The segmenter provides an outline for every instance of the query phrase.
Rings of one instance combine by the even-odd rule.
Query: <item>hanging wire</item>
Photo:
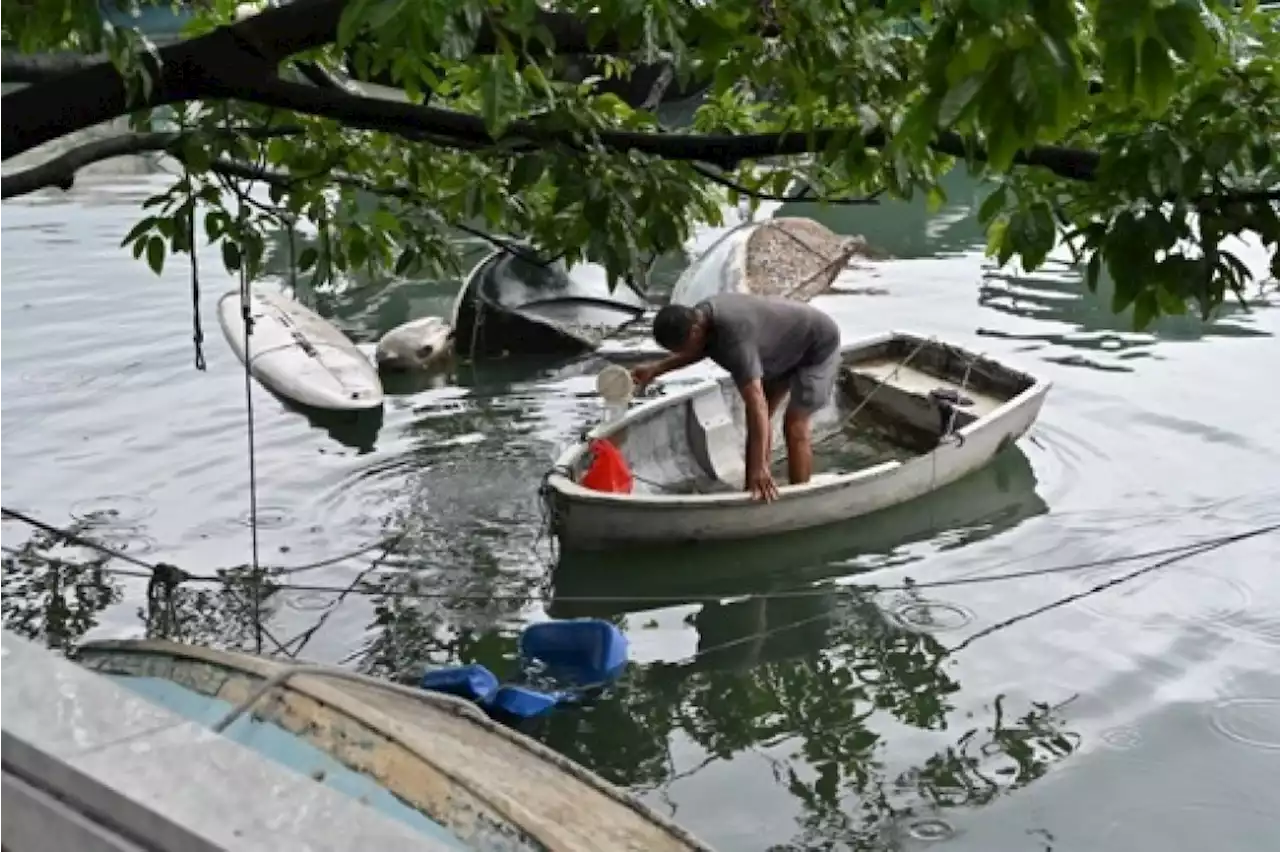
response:
[[[681,605],[746,600],[794,599],[830,596],[842,592],[878,593],[979,585],[1110,567],[1130,562],[1162,557],[1182,558],[1203,551],[1280,531],[1279,522],[1236,533],[1210,537],[1192,542],[1128,554],[1046,567],[920,582],[909,580],[893,584],[859,583],[837,586],[814,586],[792,590],[711,594],[655,595],[554,595],[554,601],[566,603],[627,603],[661,605]],[[149,579],[154,571],[169,571],[175,567],[164,563],[151,563],[72,532],[59,529],[16,510],[2,508],[3,516],[26,523],[41,530],[130,563],[145,570],[103,568],[104,573]],[[364,595],[404,599],[491,602],[538,602],[538,596],[529,594],[438,592],[396,589],[375,589],[366,587],[354,591]],[[393,551],[399,539],[367,545],[344,556],[282,570],[294,573],[352,558],[380,547]],[[349,591],[347,587],[321,584],[288,583],[275,585],[276,591],[339,594]],[[199,575],[181,571],[182,582],[201,584],[223,582],[218,576]],[[22,556],[17,549],[4,545],[4,552]],[[61,560],[40,556],[45,560],[56,564]]]
[[[242,240],[239,266],[240,276],[240,303],[243,326],[243,368],[249,479],[249,521],[251,545],[251,567],[253,579],[253,598],[252,603],[255,627],[255,653],[262,653],[263,628],[261,622],[261,583],[260,550],[258,528],[258,504],[254,409],[253,402],[251,364],[253,359],[250,344],[252,334],[253,320],[250,304],[251,295],[248,268],[248,245]],[[242,236],[247,229],[247,208],[242,199],[238,206],[239,230]]]
[[[193,335],[195,369],[205,371],[207,366],[203,346],[204,339],[201,315],[198,253],[196,239],[196,206],[194,193],[190,198],[191,202],[188,218],[187,240],[190,257]],[[189,189],[190,173],[184,170]]]

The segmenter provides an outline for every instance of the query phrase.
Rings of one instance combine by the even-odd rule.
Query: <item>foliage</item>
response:
[[[243,85],[234,99],[178,99],[173,108],[180,141],[170,148],[187,169],[168,191],[146,202],[146,217],[124,240],[158,272],[171,252],[189,252],[193,239],[220,242],[226,268],[259,274],[266,227],[281,220],[310,222],[320,236],[297,260],[319,283],[359,267],[375,276],[417,276],[459,271],[450,227],[467,223],[523,237],[545,255],[603,263],[612,276],[631,276],[644,256],[678,249],[697,222],[717,222],[725,188],[707,176],[710,162],[745,193],[780,193],[801,179],[827,199],[885,191],[892,197],[944,200],[938,178],[961,161],[993,183],[980,212],[993,257],[1034,271],[1061,242],[1070,246],[1093,288],[1104,263],[1115,282],[1114,310],[1133,307],[1136,326],[1195,304],[1206,315],[1230,293],[1243,297],[1249,276],[1222,239],[1252,230],[1272,248],[1272,275],[1280,274],[1280,35],[1275,14],[1244,4],[1191,0],[899,0],[853,5],[835,0],[718,0],[702,5],[670,0],[558,0],[556,8],[582,18],[597,46],[610,45],[606,74],[626,74],[640,62],[670,61],[680,82],[705,81],[708,88],[693,123],[700,142],[662,156],[644,152],[663,129],[656,114],[562,77],[563,60],[535,0],[355,0],[347,4],[333,41],[296,56],[336,73],[348,63],[362,73],[388,74],[423,109],[420,121],[369,131],[337,117],[355,98],[334,91],[331,104],[291,110]],[[4,0],[5,35],[23,52],[108,45],[90,0]],[[136,38],[131,51],[112,53],[139,107],[164,77]],[[189,36],[233,22],[234,0],[214,0],[196,10]],[[769,157],[782,143],[746,134],[800,134],[811,156]],[[255,171],[270,179],[270,202],[249,195],[237,181]],[[482,117],[484,134],[462,133],[458,113]],[[480,31],[493,32],[494,48],[480,55],[473,46]]]

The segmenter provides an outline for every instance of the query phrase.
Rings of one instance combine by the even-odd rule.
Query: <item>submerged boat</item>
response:
[[[78,649],[77,662],[179,715],[208,726],[273,761],[285,765],[420,831],[448,849],[522,852],[608,852],[612,850],[711,850],[708,846],[623,791],[540,744],[487,718],[477,707],[461,698],[392,684],[336,668],[292,665],[249,655],[152,640],[87,642]]]
[[[675,304],[692,305],[720,293],[741,292],[769,296],[781,296],[807,301],[827,290],[856,254],[870,254],[864,239],[856,237],[841,237],[812,219],[800,217],[779,217],[760,222],[748,222],[726,233],[684,271],[673,286],[670,301]]]
[[[568,270],[561,261],[542,266],[500,249],[481,260],[471,272],[455,300],[452,319],[455,353],[468,359],[501,357],[508,354],[547,355],[576,355],[594,350],[605,336],[642,316],[647,306],[646,299],[625,282],[619,282],[611,292],[603,268],[585,263]]]
[[[976,471],[1029,430],[1042,406],[1051,383],[958,347],[906,333],[889,332],[843,346],[840,377],[830,401],[813,416],[814,474],[807,484],[787,485],[780,411],[772,425],[779,498],[769,503],[756,502],[744,489],[745,418],[740,394],[730,376],[709,380],[636,407],[617,420],[598,426],[560,456],[545,485],[555,533],[563,549],[602,549],[621,544],[666,545],[705,540],[741,540],[811,528],[847,520],[921,496]],[[631,486],[612,491],[592,489],[583,484],[598,455],[608,456],[615,448],[627,464]]]

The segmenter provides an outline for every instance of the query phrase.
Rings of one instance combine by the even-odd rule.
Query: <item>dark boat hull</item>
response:
[[[604,277],[584,274],[577,269],[570,275],[560,263],[542,267],[503,251],[497,251],[482,260],[473,270],[457,295],[452,320],[456,354],[470,360],[498,358],[515,355],[572,356],[594,351],[605,336],[640,317],[647,306],[644,298],[623,282],[611,293]]]

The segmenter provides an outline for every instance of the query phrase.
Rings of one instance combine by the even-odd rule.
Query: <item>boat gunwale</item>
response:
[[[546,479],[546,487],[558,496],[574,503],[635,509],[662,510],[677,508],[718,508],[734,506],[757,506],[762,509],[816,495],[830,493],[875,481],[912,462],[933,457],[950,445],[944,444],[906,461],[893,460],[801,484],[778,486],[779,496],[770,504],[759,503],[748,491],[684,494],[616,493],[593,490],[579,484],[565,474],[587,453],[593,440],[609,438],[635,424],[655,417],[659,411],[725,387],[733,378],[725,373],[638,406],[616,420],[598,425],[586,433],[583,439],[566,449],[557,459]],[[840,347],[842,358],[861,349],[870,349],[901,338],[915,344],[933,342],[959,351],[969,358],[992,361],[1009,372],[1030,379],[1030,385],[983,416],[979,417],[953,433],[965,439],[1047,394],[1052,385],[1051,381],[959,346],[907,331],[891,330],[867,336]]]
[[[403,748],[470,793],[502,817],[550,848],[557,848],[526,822],[515,818],[505,806],[448,767],[439,765],[413,743],[414,728],[358,695],[347,692],[324,678],[351,681],[373,689],[395,694],[472,723],[486,733],[505,740],[514,747],[568,775],[693,850],[711,852],[716,851],[686,829],[603,777],[528,736],[492,720],[472,703],[460,697],[419,689],[333,666],[330,674],[315,672],[317,664],[280,661],[240,652],[156,639],[104,639],[80,643],[76,657],[88,652],[135,654],[142,656],[165,655],[229,669],[266,682],[292,668],[300,669],[299,673],[273,686],[273,690],[293,690],[356,721]],[[503,794],[499,798],[524,811],[524,803]],[[528,812],[535,823],[541,822],[539,815]],[[430,732],[424,727],[419,729],[424,737]],[[253,704],[267,697],[263,694]]]

